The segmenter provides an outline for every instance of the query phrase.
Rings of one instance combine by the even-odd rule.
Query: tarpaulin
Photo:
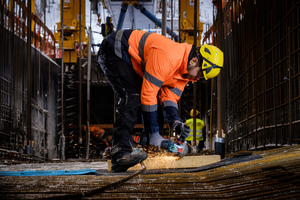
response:
[[[87,169],[81,169],[79,170],[54,170],[38,171],[34,171],[30,170],[26,171],[0,171],[0,176],[51,176],[70,175],[84,175],[99,174],[95,171],[97,170]]]

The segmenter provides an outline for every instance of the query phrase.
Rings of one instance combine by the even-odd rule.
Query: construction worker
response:
[[[177,102],[178,102],[186,84],[190,81],[196,81],[203,77],[207,79],[213,78],[219,74],[223,66],[223,52],[216,47],[211,45],[205,45],[198,47],[185,43],[177,43],[166,37],[158,34],[139,30],[120,30],[110,34],[101,44],[98,54],[98,62],[104,73],[114,90],[116,95],[116,119],[113,127],[114,131],[111,152],[112,171],[117,172],[123,172],[147,158],[147,153],[140,150],[134,149],[134,142],[131,134],[138,119],[139,110],[141,109],[144,129],[144,132],[149,134],[149,144],[160,148],[162,142],[166,140],[159,134],[158,112],[157,108],[159,103],[162,106],[164,118],[171,128],[172,127],[179,138],[185,138],[189,135],[190,129],[179,116]]]
[[[197,110],[195,110],[196,122],[196,141],[198,141],[198,152],[200,153],[204,147],[204,143],[206,139],[206,127],[204,121],[198,118],[197,117],[198,113],[199,115],[199,111]],[[185,123],[190,127],[191,131],[186,139],[190,145],[193,140],[194,119],[193,116],[194,116],[194,112],[193,108],[190,112],[190,114],[191,118],[186,120],[186,122]]]
[[[109,16],[107,16],[106,19],[106,23],[102,24],[101,25],[101,33],[105,39],[105,37],[106,37],[113,32],[114,32],[114,26],[112,22],[112,18]]]

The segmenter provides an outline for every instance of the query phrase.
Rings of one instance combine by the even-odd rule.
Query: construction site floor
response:
[[[69,161],[58,163],[14,164],[2,163],[0,166],[0,171],[37,170],[54,170],[59,169],[70,170],[74,170],[82,168],[89,168],[94,169],[99,173],[92,175],[46,176],[0,176],[0,199],[111,199],[219,199],[300,199],[300,145],[275,148],[271,150],[262,151],[244,152],[226,155],[226,157],[219,162],[197,168],[181,169],[167,169],[147,170],[125,182],[120,182],[120,180],[132,175],[135,171],[130,171],[123,173],[113,173],[107,171],[107,163],[103,161]],[[94,194],[88,191],[99,191]]]

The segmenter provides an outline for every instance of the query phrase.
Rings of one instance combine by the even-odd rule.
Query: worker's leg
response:
[[[113,51],[109,47],[107,43],[104,43],[100,48],[100,55],[98,56],[98,60],[103,71],[107,79],[110,83],[114,90],[116,94],[116,118],[114,124],[113,144],[111,152],[112,156],[112,162],[114,165],[114,162],[125,155],[131,153],[133,149],[133,139],[131,135],[134,127],[138,119],[138,115],[140,107],[140,90],[142,82],[142,79],[136,74],[131,65],[130,65],[115,55]],[[134,158],[128,158],[131,159],[136,159]]]
[[[192,142],[191,141],[187,141],[188,145],[189,143],[188,148],[188,152],[191,153],[192,152],[191,148],[192,144],[191,146]]]
[[[157,120],[159,125],[159,131],[150,134],[149,144],[153,146],[155,146],[159,148],[161,147],[161,143],[164,141],[168,142],[171,141],[162,137],[165,121],[164,122],[164,117],[162,108],[160,104],[158,104]],[[159,102],[159,99],[157,99],[157,102]]]
[[[199,141],[198,148],[198,153],[201,153],[203,148],[204,148],[204,141],[202,140],[203,141]]]

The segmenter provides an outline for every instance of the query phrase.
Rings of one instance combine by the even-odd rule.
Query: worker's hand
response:
[[[173,130],[174,129],[176,134],[180,136],[179,137],[184,139],[188,137],[190,132],[192,131],[189,127],[188,125],[184,124],[184,123],[179,121],[175,121],[173,126]]]

